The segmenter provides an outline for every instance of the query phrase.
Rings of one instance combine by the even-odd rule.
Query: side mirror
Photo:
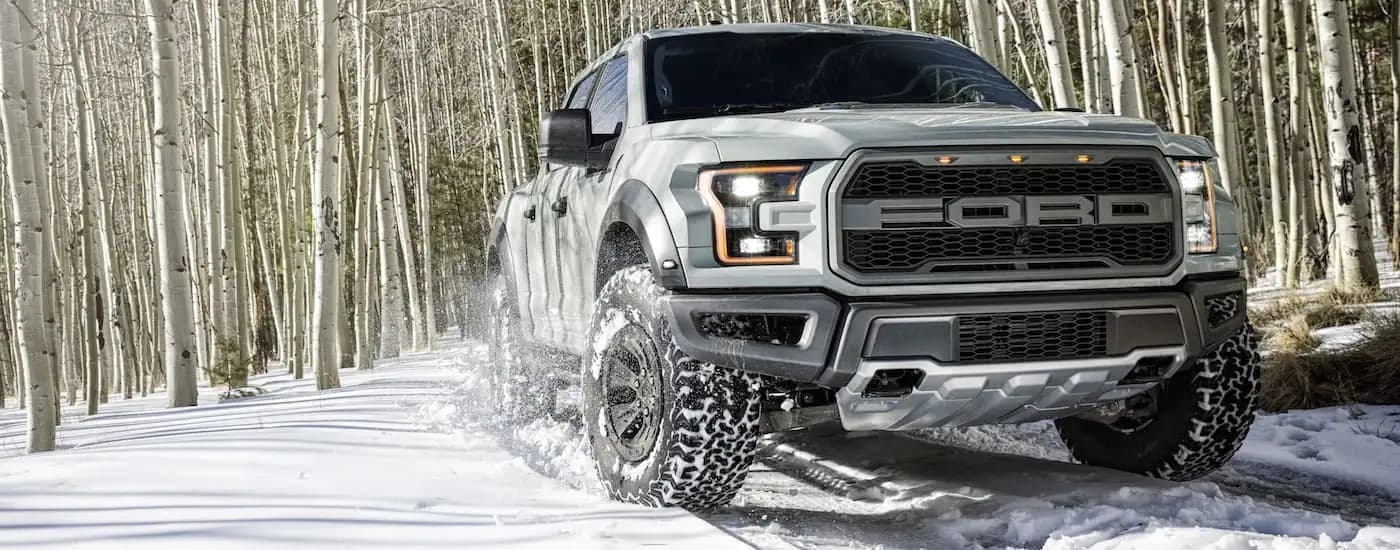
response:
[[[543,117],[540,126],[539,155],[545,162],[564,165],[587,166],[590,155],[592,134],[590,113],[585,109],[561,109],[549,112]]]

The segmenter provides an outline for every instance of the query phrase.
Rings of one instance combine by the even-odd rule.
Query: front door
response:
[[[561,347],[579,352],[587,349],[587,336],[592,293],[591,285],[598,228],[590,226],[590,221],[596,223],[600,213],[584,211],[589,208],[596,209],[601,200],[605,200],[617,158],[611,158],[607,168],[570,167],[559,183],[545,199],[549,203],[558,253],[552,257],[558,262],[549,271],[554,278],[549,291],[552,311],[556,311],[562,331],[557,343]],[[619,56],[607,62],[599,71],[598,82],[588,103],[595,149],[601,154],[612,149],[625,125],[627,89],[627,57]]]

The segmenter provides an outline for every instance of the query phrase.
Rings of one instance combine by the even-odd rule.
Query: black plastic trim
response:
[[[678,347],[687,354],[701,360],[749,372],[800,382],[813,382],[826,366],[829,351],[841,319],[842,306],[837,300],[823,294],[805,294],[726,296],[672,294],[666,298],[671,314],[672,330]],[[705,336],[696,325],[696,313],[723,313],[778,314],[803,314],[808,316],[806,330],[797,345],[779,345],[736,339]]]
[[[657,198],[645,184],[636,180],[628,180],[620,186],[603,218],[598,234],[605,235],[608,228],[618,222],[624,223],[634,231],[643,243],[643,250],[659,285],[668,289],[684,289],[687,285],[674,237]],[[662,264],[668,260],[674,262],[671,269],[664,269]]]

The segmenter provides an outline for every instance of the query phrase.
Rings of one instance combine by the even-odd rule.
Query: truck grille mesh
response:
[[[1093,165],[968,166],[963,167],[927,166],[911,161],[869,162],[859,167],[843,193],[845,198],[904,198],[918,196],[967,196],[978,195],[1055,194],[1168,193],[1170,189],[1158,164],[1150,159],[1115,159],[1108,163]]]
[[[959,318],[958,332],[959,362],[1054,360],[1099,357],[1107,355],[1107,314],[1102,311],[1059,311],[1045,312],[963,316]]]
[[[1126,265],[1148,265],[1170,261],[1174,252],[1174,225],[1164,224],[982,228],[920,230],[880,230],[868,231],[848,230],[844,232],[844,247],[847,265],[861,272],[923,272],[927,263],[952,260],[1012,260],[1024,258],[1101,257]]]

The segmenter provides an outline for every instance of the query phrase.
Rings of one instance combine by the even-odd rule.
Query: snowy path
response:
[[[597,485],[578,427],[567,421],[541,420],[507,434],[489,434],[482,403],[485,377],[493,363],[480,345],[450,344],[447,350],[386,362],[373,372],[344,372],[346,388],[317,395],[307,382],[274,375],[257,380],[270,394],[228,403],[171,411],[158,398],[111,402],[98,418],[66,417],[59,453],[19,456],[24,430],[20,410],[0,411],[0,458],[0,480],[0,546],[191,548],[196,547],[448,547],[629,548],[653,545],[711,550],[751,545],[761,548],[1037,548],[1400,549],[1400,406],[1317,410],[1261,417],[1237,462],[1201,483],[1174,484],[1064,462],[1064,451],[1045,424],[899,434],[848,434],[829,426],[769,436],[768,455],[732,506],[698,518],[677,510],[650,510],[606,502]]]
[[[1400,419],[1400,407],[1368,407],[1360,418],[1341,408],[1264,416],[1233,466],[1200,483],[1176,484],[1064,462],[1066,454],[1047,424],[932,431],[915,434],[846,434],[832,425],[768,436],[768,458],[751,473],[748,484],[731,507],[701,516],[759,548],[1039,548],[1062,549],[1164,548],[1275,549],[1400,549],[1400,437],[1390,440],[1389,423]],[[535,470],[589,494],[598,492],[579,429],[568,422],[541,420],[506,436],[512,450]],[[469,376],[437,412],[440,421],[451,423],[469,437],[481,429],[484,413],[479,405],[489,362],[479,349],[463,364]]]
[[[425,418],[413,418],[420,405],[437,399],[460,378],[460,348],[385,362],[373,373],[344,371],[344,389],[315,394],[311,380],[294,381],[278,375],[257,380],[270,394],[217,405],[211,393],[194,409],[163,410],[163,396],[127,401],[115,399],[96,417],[67,416],[60,433],[61,451],[20,457],[24,433],[22,410],[0,410],[0,464],[0,547],[181,548],[456,548],[466,546],[498,548],[631,548],[654,544],[719,550],[746,546],[707,523],[681,511],[648,509],[611,503],[602,497],[571,490],[531,471],[487,436],[468,438],[422,429]]]

